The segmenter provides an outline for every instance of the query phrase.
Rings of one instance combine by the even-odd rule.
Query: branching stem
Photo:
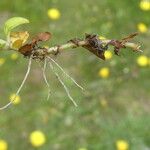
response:
[[[15,95],[15,97],[9,103],[2,107],[0,109],[1,110],[5,109],[13,103],[23,87],[28,76],[31,68],[31,65],[32,59],[43,60],[45,61],[43,71],[43,76],[49,90],[50,92],[50,86],[47,80],[45,72],[47,59],[49,59],[50,66],[52,70],[64,88],[68,96],[75,106],[77,106],[77,105],[71,96],[66,86],[59,76],[57,72],[54,69],[51,63],[52,62],[68,77],[80,88],[83,90],[83,89],[73,78],[69,76],[55,60],[50,57],[52,55],[56,55],[61,51],[67,49],[73,48],[82,47],[102,59],[105,60],[105,51],[109,49],[109,45],[114,47],[114,51],[116,55],[120,55],[119,54],[120,49],[125,48],[130,48],[134,51],[138,52],[142,52],[140,49],[140,45],[130,42],[134,37],[138,35],[138,33],[134,33],[120,40],[114,40],[116,39],[108,40],[110,39],[104,40],[99,39],[98,35],[92,34],[86,34],[84,39],[80,39],[76,38],[71,40],[64,44],[48,48],[45,48],[38,45],[38,42],[43,41],[47,41],[50,37],[51,34],[47,32],[43,33],[41,33],[35,38],[31,40],[33,41],[26,44],[19,48],[18,52],[22,54],[28,58],[29,56],[29,62],[27,71],[23,80]],[[11,48],[9,44],[8,44],[1,50],[12,50],[16,51],[17,50]],[[49,99],[49,95],[48,93],[48,97]]]

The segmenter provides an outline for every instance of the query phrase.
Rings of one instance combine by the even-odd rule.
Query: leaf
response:
[[[12,48],[15,49],[19,49],[22,45],[23,47],[23,45],[27,40],[29,36],[29,33],[26,31],[22,32],[11,32],[10,35],[10,43]]]
[[[7,36],[8,36],[12,29],[14,29],[14,28],[23,24],[29,23],[29,20],[25,18],[19,17],[15,17],[8,19],[5,23],[4,27],[4,31]]]
[[[32,39],[32,43],[36,43],[40,41],[48,41],[51,37],[51,33],[47,32],[44,32],[40,33]]]
[[[11,47],[14,49],[18,49],[23,45],[23,41],[19,39],[17,40],[13,43]]]
[[[24,44],[27,40],[29,36],[29,35],[28,31],[24,31],[20,32],[11,32],[10,34],[10,38],[11,42],[13,42],[19,39],[23,40],[23,42]]]
[[[0,40],[0,48],[2,48],[6,45],[6,41],[5,41],[1,39]]]
[[[33,44],[25,44],[25,45],[19,48],[19,52],[25,56],[27,56],[31,54],[33,46],[31,45]]]
[[[28,43],[24,45],[19,48],[19,52],[25,56],[30,56],[33,50],[35,51],[35,50],[39,48],[38,43],[38,42],[43,41],[41,42],[49,40],[51,37],[51,33],[47,32],[43,32],[38,34],[33,38],[31,43]]]
[[[106,46],[103,46],[101,41],[97,35],[88,34],[87,33],[85,38],[87,42],[87,44],[83,46],[83,47],[91,52],[95,55],[104,60],[105,60],[105,56],[104,53],[105,55],[105,50],[109,49],[108,48],[106,44]]]

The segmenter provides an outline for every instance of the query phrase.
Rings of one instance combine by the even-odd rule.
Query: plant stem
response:
[[[79,41],[78,44],[77,44],[70,42],[69,42],[65,44],[59,45],[61,46],[56,46],[48,48],[47,53],[50,54],[57,54],[57,52],[67,49],[72,48],[82,47],[87,45],[87,41],[85,40],[81,40],[83,41]],[[141,47],[139,45],[131,42],[127,42],[123,45],[125,45],[125,47],[130,48],[135,51],[139,51],[142,52],[142,50],[138,49]],[[102,43],[105,44],[109,43],[111,40],[102,40]]]
[[[37,56],[48,55],[53,54],[55,55],[61,51],[68,49],[70,49],[71,47],[71,49],[79,47],[84,47],[84,48],[88,45],[88,41],[86,39],[84,40],[80,40],[76,43],[75,43],[71,41],[68,42],[64,44],[51,47],[47,49],[43,49],[43,48],[36,49],[36,54]],[[127,43],[124,43],[125,48],[130,48],[134,51],[136,51],[143,52],[140,50],[140,46],[138,44],[130,42],[125,42]],[[0,50],[12,50],[18,52],[20,52],[15,49],[10,48],[7,44],[3,49]],[[109,43],[110,42],[112,41],[110,40],[101,40],[101,44],[105,44],[105,45]]]

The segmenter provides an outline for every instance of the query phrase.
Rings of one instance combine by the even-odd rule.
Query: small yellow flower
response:
[[[122,140],[118,140],[116,143],[117,150],[128,150],[129,146],[129,145],[126,141]]]
[[[16,60],[18,58],[18,54],[17,53],[13,53],[12,55],[11,53],[11,58],[12,60]]]
[[[1,66],[5,63],[5,59],[4,58],[0,58],[0,66]]]
[[[112,52],[108,50],[105,52],[105,56],[106,60],[113,58],[112,57]]]
[[[99,39],[101,40],[105,40],[107,39],[103,36],[99,36]]]
[[[0,139],[0,150],[7,150],[8,146],[7,142],[4,140]]]
[[[42,46],[47,49],[50,47],[47,45]]]
[[[141,0],[140,5],[139,5],[142,10],[146,11],[150,10],[150,1],[148,0]]]
[[[147,56],[143,55],[142,55],[138,57],[137,60],[137,64],[142,67],[144,67],[148,65],[149,64],[149,60]]]
[[[105,108],[108,106],[108,103],[106,99],[102,99],[101,101],[100,99],[100,105]]]
[[[87,148],[80,148],[77,150],[87,150]]]
[[[59,10],[55,8],[50,8],[52,9],[48,9],[47,13],[49,18],[55,20],[59,19],[61,14],[60,14]]]
[[[46,139],[44,133],[40,131],[36,130],[37,131],[33,131],[30,135],[30,140],[31,144],[35,147],[39,147],[43,145],[46,141]]]
[[[137,26],[137,27],[139,31],[139,32],[144,33],[146,33],[148,30],[147,26],[143,23],[139,23]]]
[[[99,74],[100,77],[105,78],[109,77],[110,72],[109,69],[110,68],[104,67],[100,69],[98,74]]]
[[[15,94],[11,94],[10,97],[10,101],[12,101],[12,103],[16,105],[20,103],[21,101],[21,99],[19,95],[16,96]]]
[[[148,65],[150,65],[150,58],[148,58]]]

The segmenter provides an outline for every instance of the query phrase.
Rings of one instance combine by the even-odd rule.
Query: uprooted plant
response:
[[[62,80],[57,72],[54,67],[54,65],[57,67],[68,77],[81,89],[83,90],[83,88],[71,77],[66,73],[63,69],[52,57],[53,55],[57,55],[62,51],[66,49],[71,48],[73,49],[78,47],[82,47],[97,56],[101,59],[105,60],[105,51],[107,51],[111,45],[112,46],[114,47],[114,52],[116,55],[120,55],[119,54],[120,49],[130,48],[135,52],[140,52],[140,46],[137,44],[131,42],[131,40],[139,33],[134,33],[120,40],[112,39],[101,40],[98,35],[92,34],[85,34],[85,38],[81,39],[75,38],[70,40],[64,44],[48,48],[43,46],[41,46],[41,43],[49,40],[52,36],[50,32],[45,32],[39,33],[29,41],[28,42],[29,35],[28,31],[16,32],[12,32],[13,29],[18,26],[24,24],[29,23],[29,20],[19,17],[15,17],[6,21],[4,27],[4,31],[7,37],[6,40],[4,40],[0,39],[0,49],[3,50],[12,50],[16,51],[21,54],[26,58],[29,59],[28,69],[22,82],[16,93],[16,96],[19,95],[20,92],[25,83],[26,80],[30,72],[32,60],[39,60],[40,62],[44,62],[44,66],[42,67],[43,75],[44,80],[48,88],[48,99],[50,95],[50,86],[47,79],[45,71],[48,63],[48,65],[52,71],[55,75],[64,88],[69,98],[73,103],[76,107],[77,106],[76,102],[74,100],[71,96],[69,91],[67,87]],[[9,103],[4,106],[0,108],[0,110],[2,110],[6,108],[10,105],[12,104],[16,97],[15,96]]]

